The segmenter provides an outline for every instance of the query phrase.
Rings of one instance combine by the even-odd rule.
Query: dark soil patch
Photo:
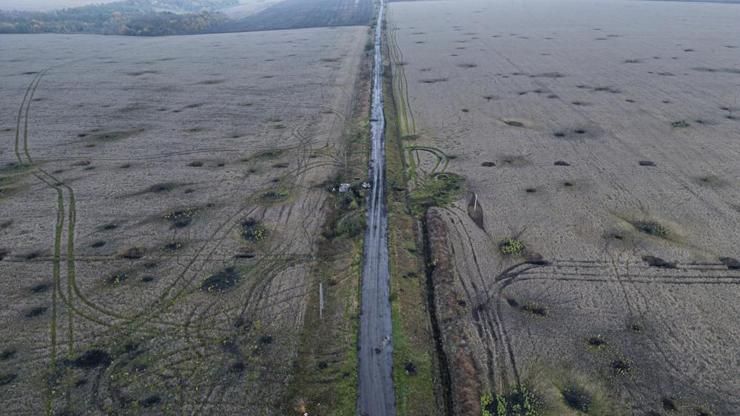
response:
[[[105,241],[99,240],[100,241],[96,241],[91,244],[90,247],[94,248],[98,248],[103,247],[106,243]]]
[[[536,188],[526,188],[525,191],[527,193],[535,193],[537,192]]]
[[[0,249],[0,261],[4,259],[9,253],[10,255],[10,250],[6,249]]]
[[[259,202],[266,204],[274,204],[283,202],[287,200],[289,196],[289,194],[287,190],[280,188],[275,188],[262,192],[259,196]]]
[[[404,366],[404,369],[407,375],[416,375],[418,370],[417,369],[414,363],[410,362],[406,362]]]
[[[145,408],[149,408],[161,403],[161,398],[157,395],[152,395],[148,397],[139,401],[140,405]]]
[[[428,84],[433,84],[443,82],[445,82],[449,79],[447,78],[433,78],[429,79],[423,79],[419,82],[423,83]]]
[[[514,307],[514,308],[519,307],[519,304],[515,299],[511,298],[507,298],[505,299],[509,306]]]
[[[571,165],[567,162],[560,160],[559,161],[555,161],[554,164],[556,166],[569,166]]]
[[[673,399],[668,397],[665,397],[661,399],[663,409],[667,411],[676,411],[678,410],[676,405]]]
[[[113,131],[90,134],[85,139],[94,142],[109,142],[116,141],[128,138],[134,135],[143,131],[142,129],[135,129],[137,130],[119,131]]]
[[[492,167],[496,166],[495,162],[487,161],[482,163],[481,162],[481,166],[486,167]]]
[[[165,219],[169,221],[174,228],[182,228],[186,227],[191,224],[196,212],[194,208],[184,208],[186,209],[172,211],[164,216]]]
[[[136,260],[134,259],[139,259],[143,258],[145,254],[145,250],[143,248],[139,247],[131,247],[123,252],[120,256],[121,257],[125,259]]]
[[[171,191],[176,188],[178,184],[170,182],[166,182],[168,183],[161,183],[153,185],[149,187],[144,191],[147,193],[162,193]]]
[[[48,307],[44,306],[38,306],[32,308],[26,312],[25,317],[28,318],[34,318],[42,315],[45,314],[48,309]]]
[[[51,287],[51,283],[41,283],[31,287],[30,290],[33,293],[44,293],[48,291]]]
[[[637,163],[641,166],[647,166],[651,167],[656,166],[655,162],[647,160],[642,160]]]
[[[106,280],[107,283],[116,286],[120,285],[128,279],[128,276],[126,272],[122,271],[117,271],[108,276]]]
[[[267,345],[272,344],[273,340],[273,337],[270,335],[264,335],[259,338],[259,343],[263,345]]]
[[[533,314],[539,316],[544,317],[548,315],[547,309],[544,307],[539,305],[531,304],[523,304],[520,309],[525,312]]]
[[[151,282],[155,280],[155,277],[150,275],[146,275],[141,278],[141,281],[146,283]]]
[[[676,263],[672,262],[669,262],[658,257],[652,256],[650,255],[646,255],[641,258],[651,267],[670,268],[676,268]]]
[[[11,373],[7,373],[9,374],[0,374],[0,386],[4,386],[9,384],[13,382],[17,377],[17,374]]]
[[[65,360],[65,364],[74,368],[89,369],[100,367],[106,367],[110,365],[112,361],[111,356],[106,351],[98,349],[93,349],[86,351],[73,360]]]
[[[43,254],[39,251],[34,251],[21,256],[26,260],[33,260],[41,256]]]
[[[14,349],[4,349],[0,354],[0,361],[7,361],[15,357],[17,353],[18,352]]]
[[[166,244],[163,246],[163,250],[170,252],[173,252],[178,250],[183,247],[183,244],[178,242],[173,242]]]
[[[591,395],[585,390],[579,386],[572,385],[565,388],[562,392],[563,398],[566,404],[570,407],[581,412],[587,413],[591,407],[592,399]]]
[[[608,345],[606,341],[603,337],[599,336],[593,336],[589,338],[588,338],[587,342],[589,346],[594,348],[599,349],[606,347]]]
[[[630,373],[631,369],[630,363],[625,360],[621,359],[616,359],[611,362],[610,365],[611,368],[615,374],[624,375]]]
[[[520,121],[504,119],[502,122],[509,126],[516,127],[525,127],[524,123],[520,122]]]
[[[558,138],[562,138],[566,136],[566,133],[561,131],[557,131],[553,133],[553,136]]]
[[[246,366],[244,362],[240,361],[235,363],[230,367],[230,371],[233,373],[242,373],[246,370]]]
[[[105,224],[99,227],[101,230],[108,231],[113,230],[118,228],[118,225],[114,223],[107,223],[109,224]]]
[[[721,263],[725,265],[728,269],[733,270],[740,270],[740,261],[737,259],[730,257],[720,257],[719,260]]]
[[[241,277],[241,276],[235,268],[231,267],[227,267],[209,277],[202,283],[201,288],[203,291],[210,292],[225,292],[233,288],[237,284]]]

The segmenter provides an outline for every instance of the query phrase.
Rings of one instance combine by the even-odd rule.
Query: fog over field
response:
[[[44,11],[70,7],[77,7],[92,4],[110,3],[119,0],[0,0],[0,10],[17,10],[40,11]]]

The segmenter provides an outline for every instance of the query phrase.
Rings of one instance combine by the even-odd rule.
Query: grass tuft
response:
[[[436,206],[443,207],[453,202],[461,196],[464,188],[464,178],[456,174],[445,172],[441,172],[431,175],[426,178],[411,192],[409,196],[412,212],[417,215],[424,213],[428,208]]]

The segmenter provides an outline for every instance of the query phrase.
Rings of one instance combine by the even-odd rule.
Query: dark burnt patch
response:
[[[104,231],[109,231],[117,229],[119,227],[118,224],[114,223],[108,223],[103,225],[102,225],[97,229]]]
[[[141,247],[132,247],[123,251],[120,255],[121,258],[132,260],[135,260],[143,258],[145,254],[145,249]]]
[[[632,370],[631,363],[624,359],[615,359],[609,364],[614,374],[620,375],[624,375],[629,374]]]
[[[107,367],[112,363],[112,359],[109,353],[101,349],[91,349],[84,352],[72,360],[65,360],[64,363],[70,367],[82,369],[90,369],[103,367],[103,368]]]
[[[668,228],[657,222],[653,221],[646,220],[644,221],[635,221],[631,223],[633,227],[642,233],[653,236],[657,237],[664,238],[668,237],[669,232]]]
[[[590,393],[580,386],[572,384],[563,389],[561,393],[564,401],[568,407],[581,412],[588,413],[591,408],[593,400]]]
[[[151,395],[145,398],[146,399],[139,400],[139,404],[143,407],[146,408],[150,408],[161,403],[161,399],[159,395]]]
[[[0,386],[4,386],[10,384],[18,378],[16,377],[18,377],[16,373],[0,373]]]
[[[733,270],[740,270],[740,262],[738,259],[730,257],[720,257],[719,260],[721,263],[725,265],[728,269]]]
[[[606,340],[600,335],[596,335],[588,338],[587,341],[588,346],[595,349],[600,349],[605,348],[608,344]]]
[[[17,352],[17,350],[13,348],[7,348],[0,352],[0,361],[7,361],[12,359],[16,356]]]
[[[654,267],[664,268],[668,268],[672,269],[677,267],[675,262],[669,262],[661,258],[654,256],[648,255],[642,256],[642,260],[646,262],[649,266]]]
[[[25,317],[28,318],[35,318],[45,314],[47,312],[48,308],[49,307],[43,306],[37,306],[30,309],[25,313]]]
[[[106,277],[105,282],[110,285],[114,286],[118,286],[124,283],[128,279],[129,275],[124,271],[115,271]]]
[[[164,215],[164,219],[168,221],[171,224],[172,228],[183,228],[189,226],[191,223],[197,211],[193,208],[184,208],[182,209],[177,209],[169,212]]]
[[[37,294],[40,293],[46,293],[52,287],[51,283],[40,283],[33,286],[29,289],[31,293]]]
[[[521,311],[532,314],[536,316],[542,317],[546,317],[548,314],[548,310],[544,306],[531,303],[526,303],[520,306]]]
[[[241,278],[240,274],[234,267],[227,267],[205,279],[201,285],[202,290],[210,293],[219,292],[225,292],[233,288],[238,283]]]
[[[662,397],[661,402],[663,409],[670,412],[674,412],[678,410],[677,406],[674,399],[670,397]]]

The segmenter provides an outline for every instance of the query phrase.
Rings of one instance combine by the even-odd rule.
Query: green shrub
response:
[[[522,241],[508,237],[499,243],[499,249],[503,255],[517,255],[523,253],[526,247]]]

